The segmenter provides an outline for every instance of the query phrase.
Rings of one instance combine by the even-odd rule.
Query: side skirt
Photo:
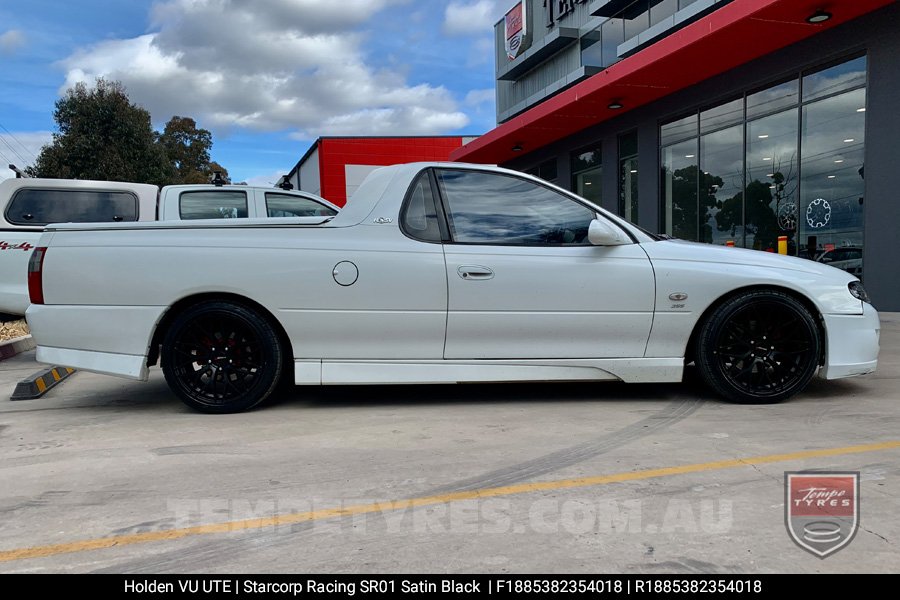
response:
[[[683,376],[684,358],[673,358],[526,360],[448,360],[414,361],[393,360],[389,361],[351,360],[343,361],[295,360],[295,385],[370,384],[413,384],[491,382],[542,381],[622,381],[632,383],[680,382]]]

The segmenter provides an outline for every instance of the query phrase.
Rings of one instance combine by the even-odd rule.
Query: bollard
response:
[[[786,256],[788,252],[787,248],[788,244],[788,236],[778,236],[778,253]]]

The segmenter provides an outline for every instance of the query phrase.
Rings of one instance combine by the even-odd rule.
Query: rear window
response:
[[[248,214],[247,194],[242,191],[220,190],[184,192],[179,195],[179,213],[182,220],[237,218],[246,218]]]
[[[298,217],[321,216],[333,216],[338,213],[334,210],[316,201],[305,197],[287,194],[271,193],[265,193],[267,211],[268,217]]]
[[[133,193],[125,192],[78,190],[59,190],[21,189],[15,193],[6,211],[5,218],[10,224],[30,226],[42,226],[52,223],[83,223],[137,221],[138,217],[138,199]]]

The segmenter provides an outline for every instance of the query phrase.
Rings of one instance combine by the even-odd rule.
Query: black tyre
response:
[[[751,291],[731,298],[715,309],[702,325],[696,348],[696,364],[705,383],[724,398],[737,403],[756,404],[777,403],[803,390],[816,372],[822,342],[815,318],[804,305],[789,295],[775,291]]]
[[[164,337],[161,354],[163,372],[170,389],[187,405],[201,412],[223,414],[248,410],[265,400],[277,386],[283,367],[282,349],[276,332],[268,321],[246,306],[232,302],[210,301],[194,305],[175,318]]]

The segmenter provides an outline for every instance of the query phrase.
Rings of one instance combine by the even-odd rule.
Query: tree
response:
[[[157,135],[152,126],[149,112],[130,101],[122,83],[98,78],[93,88],[89,88],[83,83],[78,83],[56,102],[54,116],[59,131],[53,135],[53,142],[43,147],[33,166],[29,168],[29,174],[36,177],[90,179],[124,181],[162,185],[171,179],[172,171],[162,145],[157,143]]]
[[[218,164],[213,170],[210,155],[210,151],[212,144],[212,134],[206,129],[198,128],[195,120],[189,117],[173,116],[166,125],[162,133],[159,137],[159,142],[163,147],[174,172],[174,178],[172,183],[184,184],[201,183],[208,183],[213,171],[217,170],[224,171]]]

